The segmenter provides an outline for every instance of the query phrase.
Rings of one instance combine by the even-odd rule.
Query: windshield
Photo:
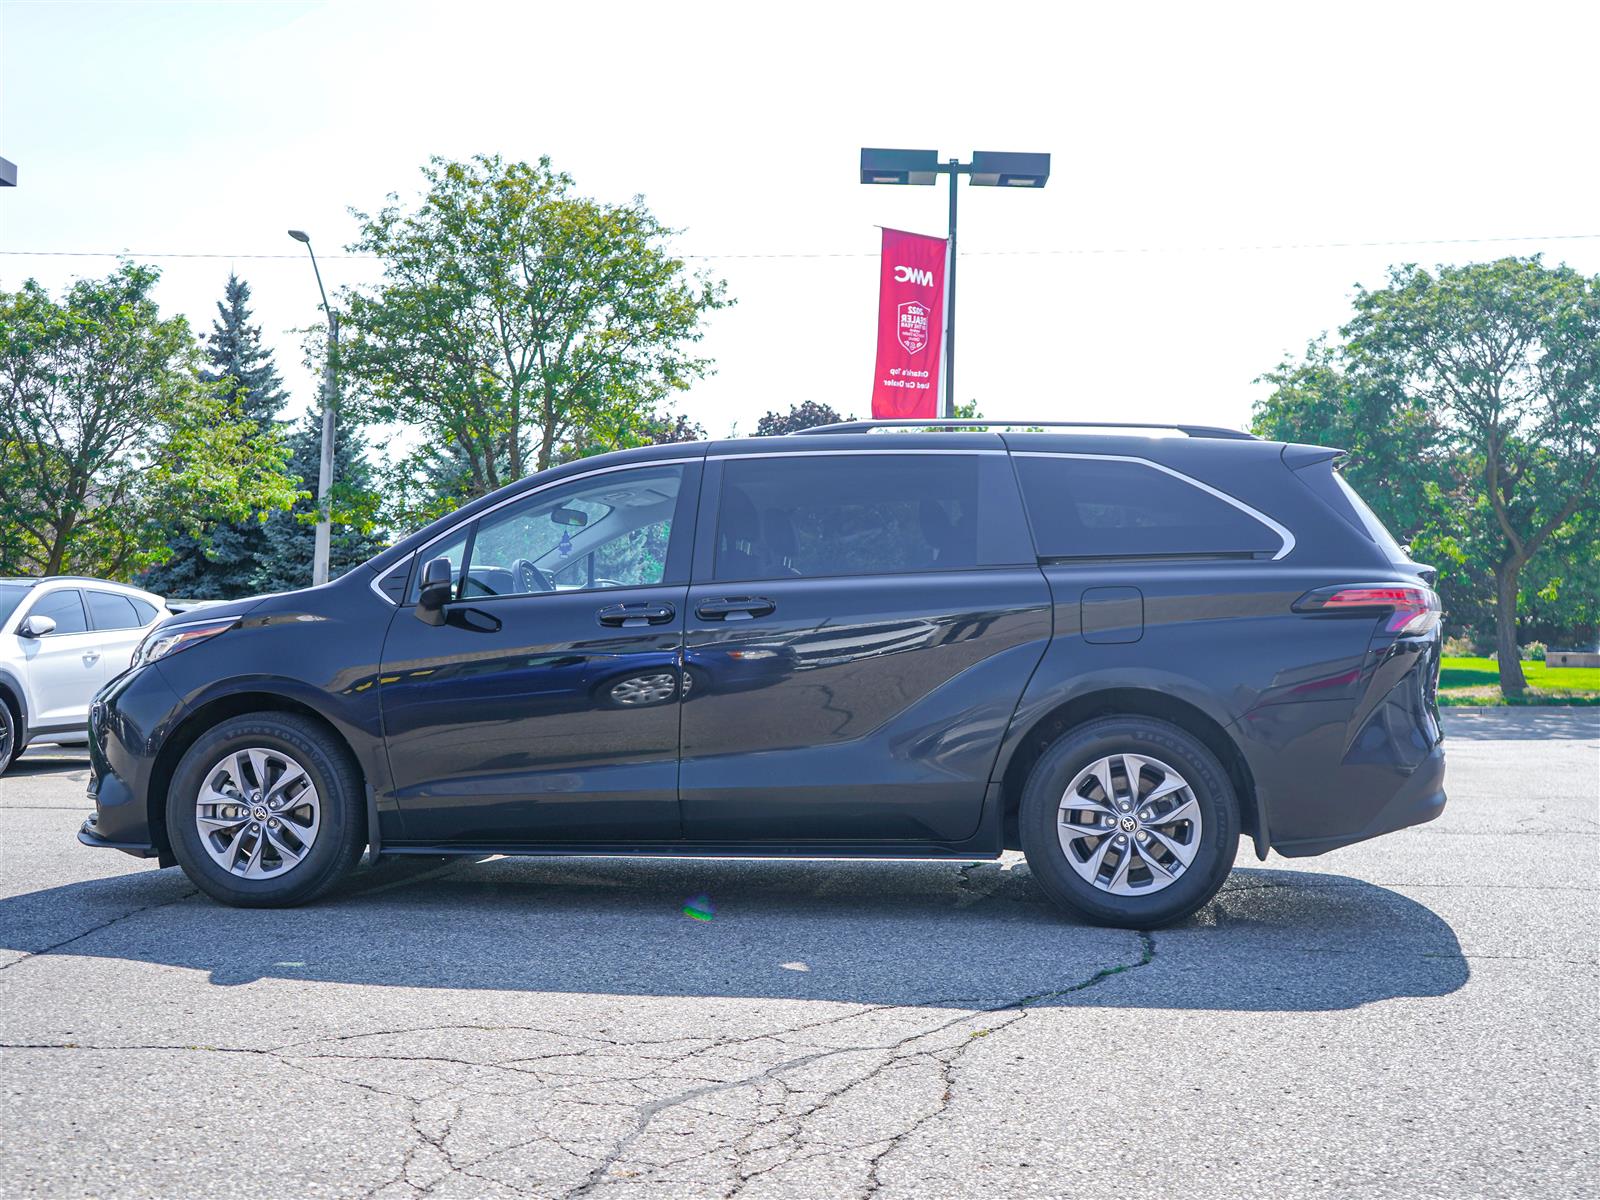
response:
[[[7,620],[31,589],[31,585],[21,584],[0,584],[0,626]]]

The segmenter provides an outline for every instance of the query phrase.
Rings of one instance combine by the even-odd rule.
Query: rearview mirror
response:
[[[586,526],[588,518],[586,513],[581,510],[572,508],[558,507],[550,513],[552,522],[560,525],[578,527]]]
[[[52,617],[41,615],[31,615],[22,622],[18,629],[19,636],[30,638],[40,638],[53,632],[56,628],[56,623]]]
[[[444,624],[444,606],[452,599],[454,590],[454,569],[448,558],[438,557],[424,563],[416,615],[426,623],[437,626]]]

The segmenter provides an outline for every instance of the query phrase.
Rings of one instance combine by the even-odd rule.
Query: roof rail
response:
[[[1253,434],[1219,427],[1197,425],[1108,421],[1074,421],[935,418],[931,419],[893,419],[845,421],[793,431],[791,436],[801,434],[835,434],[865,432],[880,429],[987,429],[995,427],[1056,429],[1061,428],[1154,430],[1179,432],[1189,437],[1237,440],[1259,440]]]

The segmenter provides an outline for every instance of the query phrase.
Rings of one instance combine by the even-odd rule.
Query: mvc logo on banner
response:
[[[884,228],[882,246],[876,370],[872,398],[873,418],[936,418],[938,414],[938,384],[942,341],[946,240]]]

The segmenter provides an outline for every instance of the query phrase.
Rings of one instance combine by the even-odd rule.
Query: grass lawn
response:
[[[1600,668],[1548,668],[1544,662],[1531,661],[1521,664],[1529,687],[1523,698],[1509,702],[1499,690],[1497,661],[1490,657],[1446,657],[1442,659],[1439,689],[1440,705],[1483,706],[1517,703],[1521,704],[1600,705]]]

